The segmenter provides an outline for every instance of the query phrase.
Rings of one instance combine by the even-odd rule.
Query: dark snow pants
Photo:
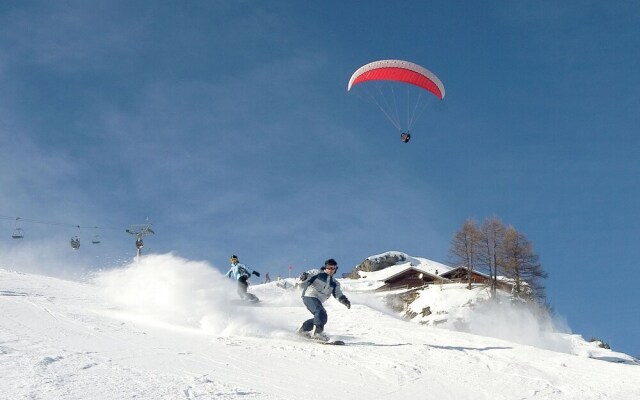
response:
[[[325,309],[320,300],[314,297],[309,297],[306,296],[302,297],[304,305],[306,306],[309,311],[313,314],[313,318],[305,321],[302,326],[302,331],[311,331],[314,325],[317,326],[317,331],[322,332],[328,320],[328,317]]]
[[[247,280],[248,278],[245,276],[241,276],[238,280],[237,292],[241,299],[245,299],[247,296],[248,283]]]

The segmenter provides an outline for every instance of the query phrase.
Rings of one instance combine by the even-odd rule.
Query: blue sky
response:
[[[68,2],[3,2],[0,8],[0,207],[1,222],[0,261],[5,267],[56,274],[114,265],[135,255],[132,237],[123,231],[130,225],[152,221],[156,234],[145,239],[145,252],[174,253],[190,259],[206,260],[224,271],[231,253],[259,271],[285,275],[290,264],[296,273],[333,256],[346,271],[370,255],[396,250],[446,263],[452,234],[470,217],[480,221],[495,215],[530,238],[547,273],[548,300],[575,333],[603,338],[617,350],[639,355],[636,247],[640,236],[638,162],[640,114],[640,5],[634,2],[467,2],[457,1],[355,2],[238,1],[230,2]],[[351,74],[364,63],[387,58],[411,60],[431,70],[444,82],[447,94],[442,102],[432,104],[413,129],[411,143],[404,144],[380,112],[345,90]],[[11,240],[15,216],[44,223],[24,222],[25,240]],[[74,253],[68,245],[68,237],[78,234],[84,244]],[[103,238],[99,247],[88,244],[95,233]]]

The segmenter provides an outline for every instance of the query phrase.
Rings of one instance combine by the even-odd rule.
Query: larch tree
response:
[[[462,265],[467,269],[468,289],[471,289],[472,277],[472,271],[478,267],[478,253],[481,236],[476,224],[472,219],[467,219],[460,230],[454,234],[451,244],[450,253],[453,265]]]
[[[543,269],[539,261],[538,255],[534,253],[532,244],[525,236],[514,228],[510,226],[505,231],[503,240],[499,250],[499,264],[507,277],[513,280],[515,294],[520,297],[530,301],[538,300],[540,302],[544,302],[545,297],[544,290],[541,279],[547,278],[548,274]]]
[[[502,221],[496,217],[492,217],[484,220],[479,229],[480,240],[478,256],[479,264],[488,270],[490,278],[491,297],[496,298],[497,280],[499,269],[502,263],[500,258],[501,254],[500,249],[505,239],[506,228]]]

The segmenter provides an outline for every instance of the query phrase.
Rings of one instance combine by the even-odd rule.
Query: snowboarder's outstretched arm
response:
[[[303,282],[304,282],[309,278],[322,272],[322,270],[320,269],[311,269],[311,270],[304,272],[300,275],[299,279]]]
[[[333,295],[340,303],[344,305],[350,310],[351,304],[350,302],[344,293],[342,292],[340,283],[336,280],[336,285],[333,291]]]

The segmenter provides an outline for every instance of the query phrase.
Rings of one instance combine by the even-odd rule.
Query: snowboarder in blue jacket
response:
[[[326,301],[332,294],[338,301],[349,309],[351,304],[347,297],[341,292],[340,284],[334,277],[337,270],[337,262],[333,259],[328,259],[320,270],[316,269],[305,272],[300,276],[300,280],[303,281],[302,298],[304,304],[313,315],[311,319],[304,321],[298,330],[301,335],[310,335],[312,338],[324,341],[329,341],[328,337],[324,332],[324,328],[327,322],[328,318],[326,311],[322,303]]]
[[[255,271],[243,264],[239,263],[238,257],[236,255],[232,255],[230,260],[231,264],[231,267],[225,276],[234,279],[238,282],[237,292],[241,299],[251,301],[258,301],[257,296],[247,292],[248,286],[248,280],[251,274],[255,275],[259,277],[261,273]]]

